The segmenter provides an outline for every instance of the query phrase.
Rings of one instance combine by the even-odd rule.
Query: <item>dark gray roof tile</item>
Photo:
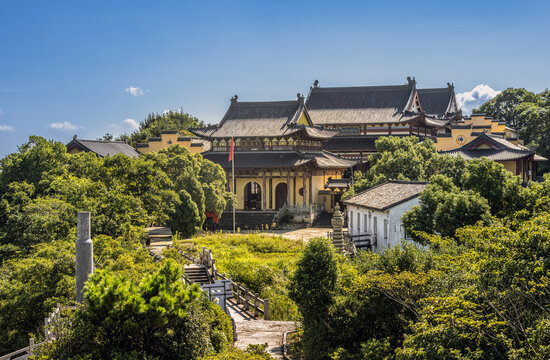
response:
[[[68,150],[73,147],[77,147],[84,151],[89,151],[94,153],[101,157],[112,156],[120,153],[132,157],[138,157],[139,153],[132,147],[126,143],[122,141],[111,141],[93,140],[73,139],[67,146]]]
[[[414,96],[416,92],[414,83],[409,85],[385,86],[347,87],[312,87],[306,102],[306,106],[314,124],[319,125],[361,124],[368,123],[388,123],[404,121],[417,116],[413,114],[406,114],[405,110],[411,110]]]
[[[360,206],[383,211],[416,197],[422,192],[427,185],[427,182],[409,181],[398,181],[392,180],[383,184],[376,186],[351,197],[344,202],[343,204]]]

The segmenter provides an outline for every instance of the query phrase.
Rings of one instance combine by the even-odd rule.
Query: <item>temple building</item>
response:
[[[209,143],[196,137],[185,136],[181,136],[177,130],[168,130],[162,132],[160,137],[152,137],[148,139],[146,143],[138,143],[136,146],[136,150],[140,153],[158,152],[160,150],[168,147],[172,145],[179,145],[187,149],[192,153],[201,153],[209,149]]]
[[[204,157],[222,166],[227,174],[230,190],[236,189],[237,202],[236,209],[243,211],[276,211],[284,206],[298,214],[305,209],[311,214],[313,208],[317,212],[324,210],[331,212],[342,193],[341,189],[326,185],[339,179],[357,162],[342,158],[323,149],[323,143],[335,136],[338,131],[313,126],[312,120],[304,102],[304,97],[298,94],[298,99],[291,101],[261,102],[239,102],[236,96],[232,98],[229,108],[219,124],[203,128],[189,129],[192,133],[211,142],[211,150],[203,153]],[[235,182],[231,184],[231,164],[229,157],[232,138],[234,142],[234,154]],[[344,181],[348,187],[350,179]]]
[[[453,86],[449,84],[446,88],[417,90],[416,81],[409,77],[405,85],[346,87],[320,87],[317,80],[311,88],[306,101],[306,106],[313,123],[331,129],[338,130],[338,135],[330,139],[323,145],[324,149],[341,155],[346,158],[357,160],[362,163],[368,161],[368,156],[376,152],[374,144],[376,139],[382,136],[418,136],[422,138],[435,138],[438,133],[445,133],[446,126],[452,121],[461,117],[461,113],[457,106]],[[426,109],[423,108],[423,102],[426,102]]]
[[[438,151],[447,151],[452,149],[456,149],[475,139],[485,133],[500,137],[516,145],[520,144],[518,137],[517,132],[514,128],[508,127],[504,121],[494,119],[483,114],[472,114],[471,116],[451,122],[445,132],[438,133],[435,140]]]
[[[460,156],[467,160],[484,157],[502,164],[505,168],[513,174],[519,176],[524,182],[536,179],[537,169],[538,163],[547,159],[535,154],[535,152],[520,144],[515,144],[507,140],[500,134],[495,135],[485,132],[474,137],[473,139],[457,149],[445,151],[441,153],[456,156]]]

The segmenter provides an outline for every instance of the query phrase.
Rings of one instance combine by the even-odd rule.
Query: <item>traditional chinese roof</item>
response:
[[[397,205],[417,197],[424,189],[427,185],[427,182],[411,181],[400,181],[392,180],[364,191],[344,201],[344,204],[365,207],[381,211],[385,211]]]
[[[290,150],[286,151],[234,151],[235,169],[242,169],[267,168],[284,168],[304,166],[310,164],[318,168],[325,169],[344,169],[352,166],[357,162],[345,159],[326,151],[307,151]],[[204,158],[218,164],[225,169],[230,169],[232,165],[229,161],[229,152],[217,152],[207,152],[202,154]]]
[[[201,137],[210,138],[251,137],[272,137],[289,135],[300,132],[311,138],[322,139],[326,139],[336,135],[337,131],[313,127],[302,96],[299,96],[297,100],[289,101],[261,102],[238,102],[236,97],[232,98],[231,104],[225,115],[219,124],[203,128],[197,128],[189,129],[191,132]],[[307,118],[308,125],[300,124],[296,123],[303,115]]]
[[[457,149],[441,152],[444,154],[448,154],[454,156],[460,156],[467,160],[478,158],[485,157],[495,161],[503,161],[523,159],[524,158],[534,156],[534,151],[532,151],[523,146],[514,144],[499,136],[486,133],[481,133],[478,137],[468,143]]]
[[[326,183],[324,187],[326,189],[347,189],[351,186],[352,182],[352,178],[341,178],[337,179],[329,178]]]
[[[92,152],[101,157],[112,156],[120,153],[126,155],[130,157],[138,157],[139,154],[134,148],[123,141],[113,141],[93,140],[89,140],[77,139],[76,135],[71,142],[66,145],[68,151],[75,148],[81,151]]]
[[[313,123],[317,125],[333,125],[379,123],[392,123],[405,121],[417,117],[419,113],[413,113],[414,102],[416,95],[415,81],[409,79],[409,83],[405,85],[387,86],[336,87],[320,87],[316,85],[312,87],[306,101],[306,106]]]
[[[456,105],[454,86],[448,83],[448,86],[444,88],[417,89],[422,111],[428,116],[440,119],[450,117],[458,112]]]

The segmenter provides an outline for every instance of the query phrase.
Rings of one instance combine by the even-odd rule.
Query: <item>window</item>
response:
[[[368,217],[366,213],[365,212],[363,220],[364,224],[363,223],[364,232],[368,232],[367,225],[368,227]]]
[[[352,233],[353,233],[353,211],[350,211],[349,224],[349,232]]]
[[[374,215],[373,231],[375,238],[376,238],[378,234],[377,229],[377,217],[375,216]]]
[[[359,213],[357,213],[357,226],[356,224],[358,235],[360,232],[360,226],[361,214]]]
[[[386,240],[387,242],[388,236],[388,231],[389,233],[388,226],[388,221],[386,218],[384,221],[384,240]]]

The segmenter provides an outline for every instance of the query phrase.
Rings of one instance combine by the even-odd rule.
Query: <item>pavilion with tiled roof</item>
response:
[[[228,161],[232,138],[234,142],[235,187],[237,196],[237,210],[277,210],[286,204],[287,207],[307,207],[314,205],[331,212],[335,202],[339,200],[340,191],[328,191],[324,188],[328,178],[341,178],[344,172],[351,168],[356,162],[341,157],[323,149],[323,143],[336,135],[338,131],[313,125],[310,115],[304,101],[304,97],[298,94],[298,99],[290,101],[254,102],[240,102],[236,96],[231,99],[231,104],[219,124],[202,128],[189,129],[196,135],[211,142],[211,150],[202,154],[204,158],[219,164],[225,170],[230,184],[232,163]]]
[[[508,170],[514,174],[519,176],[525,181],[534,180],[537,172],[537,162],[548,160],[534,153],[535,152],[520,144],[515,144],[498,135],[491,134],[483,132],[473,140],[467,143],[460,148],[441,152],[443,154],[448,154],[454,156],[460,156],[466,160],[470,160],[485,157],[489,159],[501,163]]]
[[[94,153],[99,157],[113,156],[117,154],[123,154],[130,157],[138,157],[139,153],[130,145],[123,141],[92,140],[78,139],[76,134],[71,141],[66,145],[67,149],[67,152],[72,154],[82,152],[90,152]]]

